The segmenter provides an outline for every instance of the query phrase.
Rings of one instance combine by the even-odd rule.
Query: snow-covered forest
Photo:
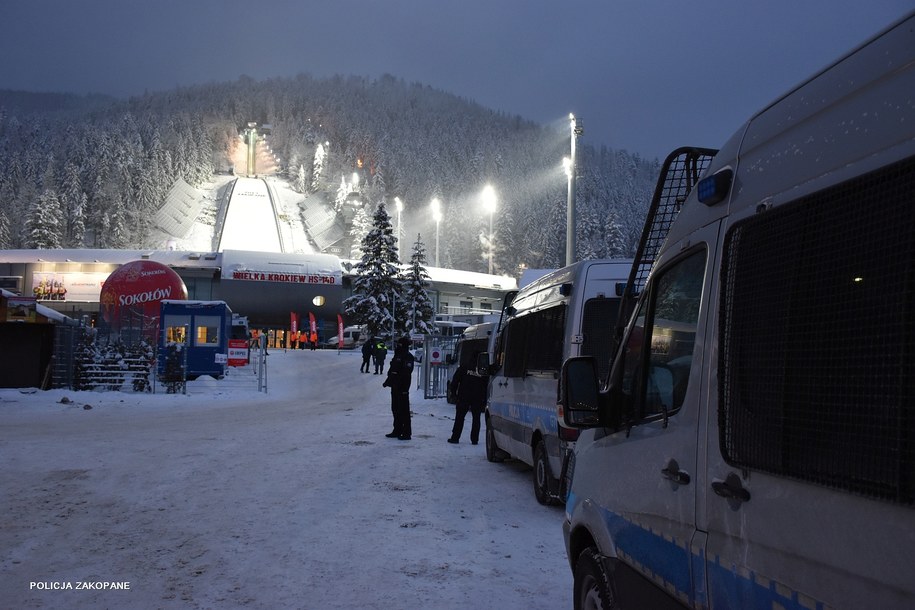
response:
[[[488,109],[455,95],[387,76],[375,80],[359,77],[315,78],[303,75],[293,78],[258,81],[249,78],[154,93],[127,99],[0,91],[0,248],[154,248],[160,245],[148,243],[151,219],[177,178],[199,187],[216,171],[225,171],[242,130],[250,122],[270,125],[270,145],[286,178],[298,191],[334,201],[342,181],[357,169],[363,174],[362,196],[371,207],[384,200],[390,209],[395,196],[404,202],[403,227],[405,235],[421,234],[426,245],[433,241],[435,225],[428,203],[435,197],[442,201],[440,256],[443,267],[486,272],[488,260],[485,250],[490,218],[480,203],[480,193],[487,183],[496,189],[494,272],[515,275],[521,267],[561,267],[565,257],[566,180],[561,159],[569,154],[569,124],[545,126]],[[658,161],[603,147],[596,149],[583,138],[578,143],[577,211],[578,219],[578,258],[629,256],[634,251],[658,170]]]

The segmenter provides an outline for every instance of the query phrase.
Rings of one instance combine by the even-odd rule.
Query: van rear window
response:
[[[903,504],[915,505],[915,170],[912,158],[736,223],[725,237],[720,298],[719,359],[719,432],[722,455],[732,465],[805,480]]]
[[[580,355],[590,355],[595,357],[598,370],[599,379],[605,379],[609,373],[613,344],[613,333],[619,313],[620,298],[592,298],[586,302],[583,309],[581,326],[583,338]]]
[[[557,371],[562,367],[566,311],[567,306],[563,304],[523,315],[509,321],[503,334],[503,344],[505,353],[504,372],[505,377],[522,377],[530,371]]]

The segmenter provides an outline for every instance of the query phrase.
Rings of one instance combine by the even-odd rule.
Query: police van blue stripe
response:
[[[688,541],[671,540],[622,516],[607,510],[601,512],[608,532],[615,543],[619,559],[683,602],[697,608],[707,608],[711,599],[711,607],[720,608],[807,610],[826,610],[829,606],[755,572],[742,573],[737,566],[722,566],[719,558],[706,562],[703,549],[689,550]],[[702,584],[707,579],[708,589],[701,585],[697,591],[692,591],[691,569]],[[574,494],[569,494],[567,510],[571,511],[578,499]]]

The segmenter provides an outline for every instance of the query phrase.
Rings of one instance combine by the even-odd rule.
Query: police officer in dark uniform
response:
[[[363,361],[360,370],[363,373],[369,373],[370,361],[372,359],[377,339],[373,336],[363,344],[361,349]]]
[[[385,436],[391,438],[397,438],[401,440],[410,440],[412,435],[409,396],[412,372],[414,367],[414,358],[409,349],[412,341],[407,337],[403,337],[397,340],[394,354],[389,365],[387,376],[382,387],[391,387],[392,411],[394,423],[392,432]]]
[[[478,444],[481,424],[481,415],[485,408],[488,385],[488,376],[481,375],[474,367],[480,352],[475,352],[470,359],[460,365],[453,377],[451,383],[452,392],[456,397],[456,414],[451,436],[447,442],[454,444],[458,443],[462,433],[466,414],[470,411],[472,415],[470,437],[473,445]]]

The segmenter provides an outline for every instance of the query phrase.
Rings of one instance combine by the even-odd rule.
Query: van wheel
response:
[[[486,457],[489,462],[504,462],[504,453],[500,450],[496,444],[493,431],[487,418],[487,422],[485,435]]]
[[[594,547],[588,547],[580,554],[575,566],[573,587],[574,597],[574,610],[616,610],[620,607],[616,603],[613,593],[612,578],[604,568],[599,555]]]
[[[543,440],[539,440],[534,450],[533,463],[533,482],[535,495],[538,502],[544,505],[550,505],[556,503],[556,495],[554,492],[558,487],[558,482],[553,478],[551,473],[547,454]]]

